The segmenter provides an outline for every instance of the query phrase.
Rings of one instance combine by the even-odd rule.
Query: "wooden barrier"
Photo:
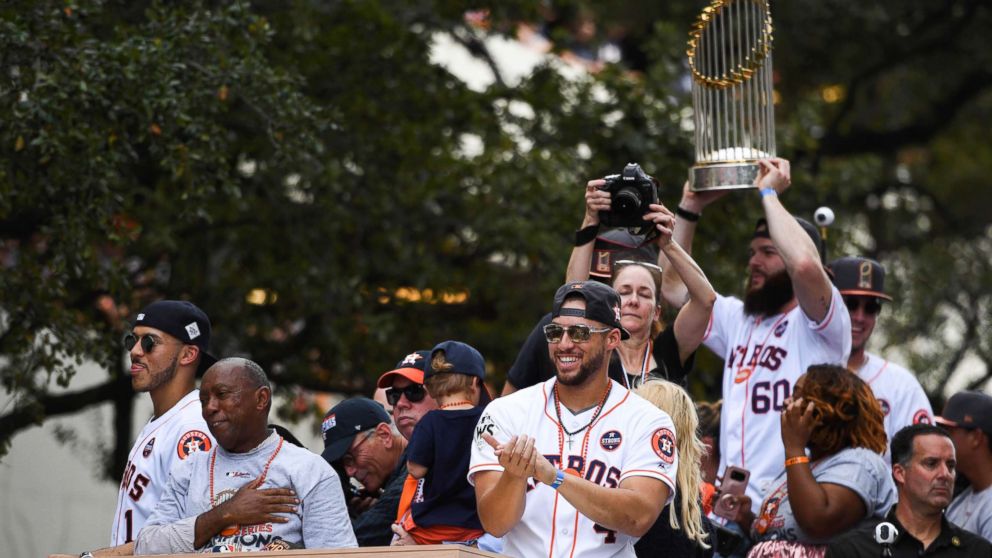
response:
[[[281,551],[259,552],[245,552],[225,553],[231,557],[246,557],[261,558],[265,557],[318,558],[334,558],[338,557],[357,558],[373,558],[377,557],[400,558],[496,558],[503,556],[462,545],[426,545],[421,546],[373,547],[342,549],[305,549]],[[189,558],[191,554],[173,554],[171,555],[155,555],[159,558]],[[78,555],[58,554],[48,558],[78,558]]]

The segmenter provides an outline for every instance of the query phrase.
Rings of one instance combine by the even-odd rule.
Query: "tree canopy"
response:
[[[15,402],[0,411],[0,446],[22,427],[106,401],[115,402],[117,441],[104,473],[118,475],[131,441],[131,391],[121,363],[120,337],[127,319],[145,304],[161,297],[190,299],[206,310],[214,325],[213,353],[244,354],[261,363],[279,386],[369,394],[376,378],[407,353],[455,337],[479,347],[500,380],[564,274],[572,232],[582,218],[582,184],[635,160],[663,182],[662,201],[673,207],[692,159],[685,57],[686,34],[702,1],[589,3],[601,28],[623,28],[629,60],[592,74],[559,71],[562,63],[551,56],[517,82],[504,78],[485,37],[513,33],[515,22],[537,20],[542,1],[489,2],[485,27],[464,17],[477,3],[436,0],[193,2],[100,0],[12,1],[0,8],[0,343],[0,378]],[[984,43],[992,8],[981,0],[875,0],[854,5],[842,0],[774,2],[778,153],[793,160],[796,180],[784,203],[798,215],[829,204],[839,216],[829,241],[834,255],[861,252],[886,263],[897,302],[882,320],[934,397],[965,356],[978,358],[971,383],[976,386],[992,377],[992,232],[987,215],[992,148],[987,124],[992,108],[992,51]],[[721,292],[737,293],[741,285],[745,243],[759,204],[743,191],[708,210],[693,248],[701,265]],[[435,60],[431,48],[446,35],[495,72],[491,85],[474,90]],[[73,390],[73,372],[83,359],[94,359],[107,369],[106,383]],[[719,398],[716,359],[702,360],[693,392],[702,398]]]

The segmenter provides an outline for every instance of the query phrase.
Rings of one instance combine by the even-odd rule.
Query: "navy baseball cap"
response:
[[[828,264],[833,274],[833,282],[841,294],[846,295],[875,297],[891,301],[892,297],[885,293],[884,288],[885,268],[878,262],[869,258],[859,257],[842,257]]]
[[[208,317],[200,308],[188,301],[170,300],[160,300],[150,304],[137,314],[134,325],[154,328],[173,336],[184,344],[197,346],[200,350],[200,358],[197,373],[202,374],[218,360],[208,352],[211,333],[211,325]]]
[[[396,364],[395,369],[386,372],[380,376],[377,382],[377,388],[387,388],[391,387],[395,377],[403,377],[409,380],[413,383],[422,385],[424,383],[425,373],[430,367],[429,360],[430,362],[431,351],[425,350],[419,350],[405,356],[401,361]]]
[[[621,304],[619,295],[613,288],[596,281],[573,281],[562,286],[556,291],[552,312],[552,317],[565,316],[583,317],[603,323],[610,327],[619,329],[621,333],[621,339],[629,339],[629,332],[622,327],[620,321],[621,315],[620,310]],[[574,296],[580,297],[586,302],[586,308],[582,310],[571,308],[562,308],[566,299]]]
[[[978,391],[963,391],[952,395],[945,404],[942,415],[935,418],[936,422],[941,425],[971,429],[980,429],[992,438],[992,396]]]
[[[816,247],[822,264],[826,265],[826,244],[816,226],[801,217],[793,216],[794,218],[811,240]],[[753,238],[770,238],[767,219],[762,217],[756,223],[753,235]]]
[[[488,404],[492,399],[491,395],[485,385],[485,360],[479,351],[473,347],[460,341],[449,340],[440,343],[433,348],[430,353],[430,360],[433,360],[435,354],[440,351],[444,351],[444,360],[453,366],[451,372],[479,378],[482,387],[479,404],[481,406]],[[428,363],[424,380],[439,372],[432,369]]]
[[[328,411],[321,424],[321,429],[324,445],[324,449],[321,455],[329,463],[333,463],[341,459],[348,451],[352,442],[357,434],[376,427],[381,423],[390,423],[390,418],[381,404],[365,397],[357,397],[342,401]]]

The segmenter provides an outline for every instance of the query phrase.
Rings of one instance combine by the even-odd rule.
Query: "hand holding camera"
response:
[[[609,175],[600,181],[591,181],[587,186],[587,214],[595,208],[599,216],[599,222],[606,227],[625,228],[631,229],[631,233],[649,235],[655,228],[654,222],[646,220],[646,215],[652,211],[650,206],[659,202],[656,180],[644,173],[638,163],[628,163],[620,174]],[[606,195],[591,196],[588,186],[593,186]],[[605,205],[605,200],[609,200],[609,207]]]

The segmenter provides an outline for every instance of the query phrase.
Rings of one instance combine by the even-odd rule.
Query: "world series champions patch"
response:
[[[611,430],[603,434],[600,440],[600,444],[603,449],[607,451],[614,451],[622,444],[622,436],[620,432],[615,430]]]
[[[146,458],[152,453],[154,447],[155,439],[153,436],[148,442],[143,449],[142,454],[143,457]]]
[[[653,433],[652,438],[652,448],[654,451],[663,462],[670,465],[674,462],[676,449],[675,444],[675,437],[671,430],[664,428],[660,428]]]
[[[184,460],[194,453],[201,451],[209,451],[211,447],[210,437],[198,430],[192,430],[185,433],[180,439],[177,445],[177,453],[180,459]]]

